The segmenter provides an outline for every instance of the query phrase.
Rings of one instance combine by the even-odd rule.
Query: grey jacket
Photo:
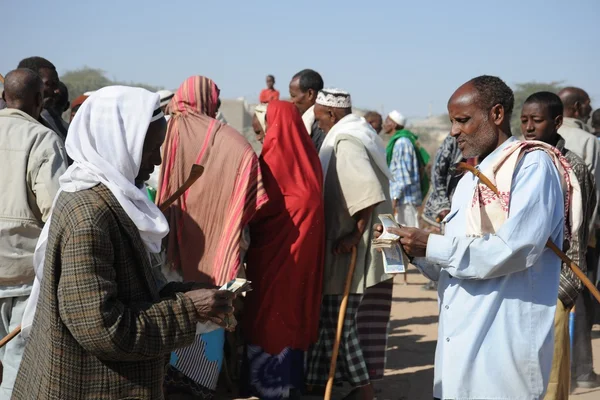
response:
[[[44,223],[49,216],[54,198],[59,188],[59,178],[66,170],[66,154],[62,140],[52,131],[41,124],[25,113],[19,110],[8,108],[0,111],[0,176],[0,189],[2,196],[0,203],[0,286],[16,285],[32,283],[34,278],[33,261],[33,253]]]

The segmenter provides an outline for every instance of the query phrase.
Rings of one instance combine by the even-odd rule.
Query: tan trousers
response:
[[[569,325],[569,310],[565,308],[561,301],[559,300],[556,307],[555,322],[554,353],[549,382],[544,400],[568,400],[570,388],[570,348]]]

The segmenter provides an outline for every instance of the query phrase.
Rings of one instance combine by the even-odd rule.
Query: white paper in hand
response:
[[[383,252],[384,269],[386,274],[390,274],[405,273],[409,262],[408,257],[399,242],[400,237],[393,233],[389,232],[390,227],[400,228],[392,215],[388,214],[379,214],[379,218],[384,228],[383,234],[379,238],[372,240],[372,245],[376,248],[380,248]]]

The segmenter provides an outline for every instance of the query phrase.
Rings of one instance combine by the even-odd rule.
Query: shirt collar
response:
[[[511,144],[517,141],[517,139],[513,136],[509,138],[491,153],[479,164],[479,168],[485,170],[485,168],[489,166],[499,155],[502,151],[504,149],[510,145]]]
[[[577,129],[587,130],[584,123],[580,120],[574,118],[564,117],[563,120],[563,126],[570,127],[579,128]]]

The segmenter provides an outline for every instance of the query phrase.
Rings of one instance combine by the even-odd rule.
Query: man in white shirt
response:
[[[520,143],[512,135],[509,123],[515,99],[511,90],[499,77],[481,76],[466,83],[455,92],[448,103],[453,134],[464,157],[478,157],[481,162],[478,168],[499,187],[503,199],[494,195],[472,173],[466,173],[459,183],[453,198],[451,210],[444,220],[445,235],[437,235],[415,228],[403,228],[396,232],[408,254],[414,257],[413,262],[427,277],[438,282],[440,318],[435,361],[434,397],[438,399],[542,399],[546,390],[553,357],[553,330],[561,260],[544,245],[549,238],[555,243],[563,244],[564,202],[560,175],[551,155],[544,151],[519,151],[511,164],[506,160],[506,154],[520,148]],[[500,214],[490,212],[489,203],[502,205]],[[494,227],[490,232],[490,220]],[[494,224],[499,218],[503,222]]]

